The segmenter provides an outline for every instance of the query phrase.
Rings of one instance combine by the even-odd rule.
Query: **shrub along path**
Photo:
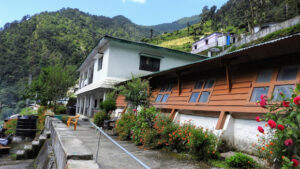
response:
[[[134,155],[153,169],[157,169],[161,168],[166,169],[183,169],[209,168],[211,167],[201,162],[197,162],[186,160],[180,160],[169,153],[161,151],[140,149],[131,142],[127,141],[118,141],[117,137],[113,137],[118,143]],[[106,138],[101,134],[100,142],[100,146],[98,160],[101,169],[142,169],[142,167],[130,157],[112,143]],[[94,158],[96,157],[98,141],[99,137],[99,132],[92,127],[89,122],[85,121],[79,120],[79,124],[75,133],[79,139],[81,139],[86,146],[93,152]]]

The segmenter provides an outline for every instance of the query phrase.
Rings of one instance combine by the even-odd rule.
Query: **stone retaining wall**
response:
[[[46,130],[50,130],[51,132],[51,140],[54,151],[57,167],[59,169],[74,169],[79,167],[80,166],[84,166],[85,169],[99,169],[99,167],[93,160],[93,155],[91,151],[85,147],[82,141],[76,137],[73,130],[69,128],[61,121],[55,118],[49,117],[46,118],[45,126]]]

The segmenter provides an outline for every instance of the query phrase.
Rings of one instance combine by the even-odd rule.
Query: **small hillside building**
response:
[[[207,57],[165,48],[144,43],[130,41],[108,36],[104,36],[97,45],[87,57],[81,65],[78,70],[80,72],[79,81],[79,87],[75,94],[77,95],[77,105],[76,112],[88,116],[93,116],[94,112],[98,110],[99,103],[104,100],[107,93],[112,89],[115,84],[131,79],[132,76],[143,76],[152,73],[176,67],[197,61]]]
[[[192,49],[191,53],[196,54],[200,53],[209,49],[212,48],[218,47],[227,46],[237,41],[237,36],[233,34],[228,33],[226,34],[218,32],[216,32],[207,36],[192,44]]]

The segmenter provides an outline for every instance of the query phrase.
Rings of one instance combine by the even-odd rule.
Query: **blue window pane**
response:
[[[203,80],[199,80],[199,82],[198,80],[194,88],[195,89],[202,89],[202,87],[204,83],[204,81]]]
[[[205,88],[204,86],[205,90],[207,88],[212,88],[214,84],[215,80],[213,79],[208,79],[205,84]]]
[[[165,94],[163,97],[161,102],[163,103],[167,102],[167,100],[169,96],[169,94]]]
[[[260,72],[259,72],[256,82],[261,83],[266,82],[270,82],[272,77],[273,71],[272,69],[266,69],[268,70],[264,70]]]
[[[210,94],[210,92],[206,91],[207,92],[202,92],[201,96],[200,97],[199,102],[204,103],[208,101],[208,98]]]
[[[299,68],[294,66],[292,67],[285,67],[281,69],[278,75],[277,80],[278,81],[296,80],[296,78],[298,71]]]
[[[193,92],[190,98],[189,102],[194,102],[192,103],[196,102],[199,95],[199,92],[195,92],[194,94]]]
[[[270,87],[256,87],[258,88],[254,88],[252,93],[251,100],[249,101],[254,102],[256,102],[261,100],[260,98],[262,94],[266,95],[267,96],[269,88]]]
[[[162,96],[163,95],[159,94],[156,99],[155,102],[160,102],[160,101],[162,97]]]
[[[295,86],[293,85],[281,85],[279,86],[275,86],[273,93],[273,101],[282,101],[283,99],[280,94],[281,91],[285,96],[285,98],[291,98],[293,91]]]

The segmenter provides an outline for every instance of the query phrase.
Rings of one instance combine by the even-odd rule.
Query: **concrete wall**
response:
[[[93,154],[83,145],[82,141],[77,138],[72,130],[59,120],[55,118],[47,117],[46,120],[45,129],[51,131],[51,140],[54,151],[55,158],[57,166],[58,169],[76,169],[78,165],[80,164],[84,166],[85,166],[86,169],[99,169],[98,165],[93,161]],[[75,163],[78,164],[77,166],[75,165],[71,165]]]
[[[202,39],[200,41],[196,42],[192,45],[192,49],[191,53],[195,53],[193,54],[199,53],[208,49],[212,47],[214,47],[218,46],[218,37],[222,35],[220,34],[215,34],[217,33],[213,34],[212,35]],[[206,40],[208,40],[208,44],[206,44]],[[197,44],[197,49],[195,49],[195,47]]]
[[[237,47],[250,42],[262,37],[266,36],[266,35],[276,31],[282,29],[289,27],[290,27],[297,24],[298,23],[300,23],[300,15],[289,20],[277,24],[265,29],[263,29],[251,35],[247,36],[246,36],[243,38],[238,42],[233,46],[235,46]]]
[[[230,114],[227,115],[224,126],[222,130],[217,130],[215,129],[217,124],[218,118],[214,117],[207,117],[195,115],[191,115],[183,114],[179,112],[177,112],[174,118],[174,121],[178,122],[182,125],[185,123],[190,123],[199,127],[210,130],[211,131],[218,136],[224,138],[228,142],[230,146],[234,147],[241,151],[248,152],[250,152],[254,150],[252,146],[253,143],[257,143],[257,138],[258,140],[257,134],[259,134],[258,130],[257,132],[257,127],[260,126],[264,127],[264,122],[259,122],[259,123],[254,120],[237,119],[233,118]]]

